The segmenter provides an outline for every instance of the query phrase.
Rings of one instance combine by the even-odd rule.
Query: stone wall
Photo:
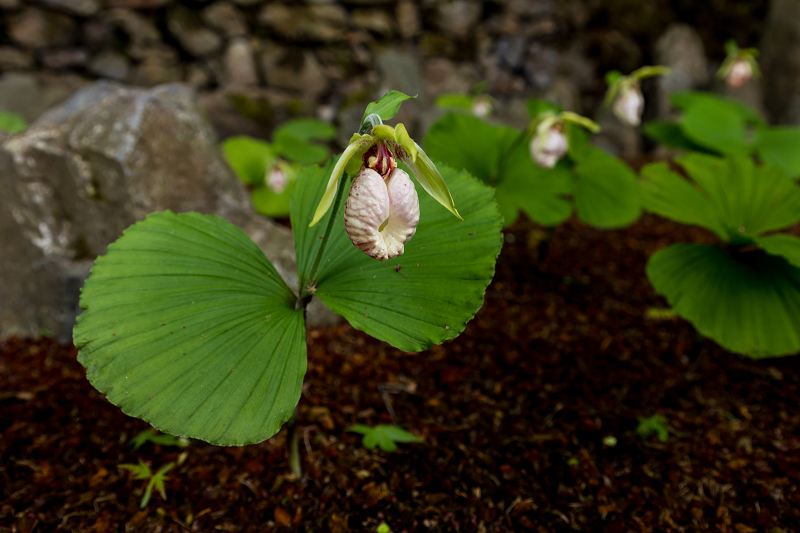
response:
[[[321,0],[293,1],[237,0],[0,0],[0,109],[17,110],[31,120],[90,80],[101,78],[144,87],[182,80],[199,90],[206,110],[221,136],[239,133],[266,135],[273,125],[294,115],[315,115],[339,122],[344,132],[351,131],[365,103],[390,87],[422,96],[407,116],[401,116],[418,135],[433,115],[428,111],[435,96],[444,92],[467,91],[481,81],[501,103],[500,119],[513,123],[525,123],[522,99],[535,95],[550,98],[573,110],[590,115],[596,112],[604,89],[602,72],[613,67],[627,72],[656,58],[656,41],[673,21],[701,25],[700,35],[712,56],[709,69],[720,64],[724,40],[733,37],[745,45],[757,44],[766,14],[765,2],[734,2],[719,0],[705,3],[627,0]]]

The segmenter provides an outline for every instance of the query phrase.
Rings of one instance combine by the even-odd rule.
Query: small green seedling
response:
[[[147,484],[140,504],[140,508],[145,508],[150,500],[154,487],[165,501],[166,497],[164,482],[168,479],[166,473],[175,466],[172,461],[153,474],[149,466],[139,459],[139,465],[129,464],[119,464],[118,468],[128,470],[133,473],[134,479],[141,480],[149,480]]]
[[[660,442],[667,442],[670,428],[666,418],[660,414],[656,414],[649,417],[636,417],[639,423],[635,431],[637,435],[644,437],[655,435]]]
[[[614,447],[618,444],[618,440],[615,436],[611,435],[607,435],[609,436],[604,437],[602,441],[605,446],[610,447]]]
[[[396,443],[422,443],[422,439],[394,425],[380,425],[372,427],[361,425],[356,425],[347,429],[347,431],[358,433],[363,435],[362,444],[367,449],[373,449],[377,446],[387,452],[393,452],[397,450]]]
[[[28,128],[28,124],[24,117],[16,113],[6,112],[0,111],[0,131],[4,131],[10,133],[18,133],[24,131]]]
[[[376,533],[392,533],[392,531],[390,527],[384,522],[380,524],[379,524],[376,530]]]
[[[187,447],[190,443],[189,439],[182,437],[177,437],[166,434],[157,433],[152,429],[148,429],[141,432],[131,439],[128,444],[135,449],[139,449],[143,445],[148,442],[150,442],[164,446],[177,446],[183,448]]]

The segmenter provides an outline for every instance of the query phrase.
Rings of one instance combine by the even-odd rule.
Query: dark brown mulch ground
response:
[[[512,228],[483,309],[459,339],[419,354],[404,354],[345,325],[310,333],[309,369],[299,411],[304,479],[288,476],[285,429],[269,442],[240,448],[221,448],[194,441],[186,449],[148,444],[135,451],[126,443],[148,425],[124,415],[88,385],[74,349],[49,341],[0,340],[0,531],[36,532],[193,531],[373,531],[384,521],[395,531],[684,531],[759,532],[800,531],[800,371],[797,358],[756,361],[741,359],[698,337],[690,325],[677,320],[655,321],[645,317],[648,307],[665,305],[643,277],[646,259],[652,251],[673,241],[705,239],[703,235],[648,216],[626,231],[600,232],[572,222],[557,230],[545,261],[538,262],[537,229],[523,222]],[[363,450],[359,436],[344,430],[352,424],[392,423],[378,387],[383,383],[400,423],[425,438],[425,444],[403,445],[396,454]],[[170,474],[165,502],[156,494],[145,510],[138,509],[143,484],[116,466],[142,459],[157,468],[173,460],[180,463]],[[661,413],[672,427],[667,443],[636,434],[637,418]],[[612,435],[617,445],[603,444]]]

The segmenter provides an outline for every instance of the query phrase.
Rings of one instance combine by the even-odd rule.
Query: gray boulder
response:
[[[708,84],[709,80],[708,63],[702,41],[696,30],[686,24],[672,24],[656,42],[656,64],[667,66],[672,70],[669,75],[658,77],[659,97],[658,108],[660,117],[666,117],[670,115],[671,105],[669,99],[670,95],[676,92],[701,88]]]
[[[222,158],[213,130],[199,108],[194,91],[180,84],[162,85],[149,90],[128,88],[112,82],[97,82],[83,89],[66,103],[44,114],[26,133],[0,139],[0,278],[0,337],[16,334],[33,335],[44,328],[63,339],[69,339],[78,309],[79,290],[95,258],[131,224],[154,211],[169,209],[177,212],[194,211],[218,215],[243,229],[261,248],[292,287],[297,284],[290,231],[253,213],[247,193]],[[330,322],[332,316],[317,309],[308,312],[311,324]]]

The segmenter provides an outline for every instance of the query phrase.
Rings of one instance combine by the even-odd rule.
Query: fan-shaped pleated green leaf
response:
[[[299,277],[303,288],[316,283],[316,295],[334,311],[344,316],[353,326],[406,351],[419,351],[457,336],[482,305],[484,292],[494,274],[494,265],[502,244],[502,220],[491,190],[467,174],[439,165],[439,169],[450,189],[456,205],[464,220],[458,220],[418,186],[421,216],[415,235],[405,246],[405,254],[383,263],[365,255],[350,242],[345,231],[342,215],[347,189],[340,203],[331,210],[335,220],[331,236],[314,280],[309,280],[309,273],[328,221],[327,214],[320,224],[309,228],[308,224],[323,193],[334,162],[330,162],[324,169],[308,167],[300,174],[292,200],[292,223],[295,233]]]
[[[759,156],[766,164],[777,166],[785,171],[792,178],[800,177],[800,128],[794,127],[765,127],[757,130],[754,141],[754,145]]]
[[[709,205],[709,200],[705,193],[691,182],[672,172],[665,163],[656,163],[645,166],[641,171],[642,179],[642,200],[644,208],[649,211],[684,224],[697,225],[713,231],[723,240],[727,240],[727,233],[725,228],[711,211]]]
[[[676,244],[652,255],[647,267],[647,274],[657,292],[664,295],[676,313],[692,322],[699,332],[717,342],[728,350],[756,357],[786,355],[800,352],[800,270],[782,258],[756,250],[729,253],[718,247],[684,244]]]
[[[755,240],[761,248],[769,254],[779,256],[784,258],[796,267],[800,267],[800,238],[793,235],[785,234],[775,234],[767,236],[759,237]]]
[[[745,243],[763,233],[783,228],[800,221],[800,187],[777,167],[757,167],[748,156],[736,157],[725,159],[699,154],[690,154],[676,160],[689,174],[691,181],[678,176],[661,163],[647,166],[643,171],[643,201],[646,209],[679,222],[700,225],[716,233],[724,242]]]
[[[275,434],[292,413],[299,399],[306,363],[305,333],[302,310],[295,310],[295,298],[257,246],[239,229],[217,217],[194,213],[176,214],[168,211],[154,214],[130,227],[96,262],[80,296],[84,312],[79,315],[73,338],[90,382],[126,413],[144,419],[160,430],[170,434],[198,438],[215,444],[240,445],[262,441]]]
[[[623,162],[597,149],[591,148],[575,167],[576,182],[574,196],[576,208],[579,218],[588,224],[601,228],[618,228],[634,222],[641,215],[641,204],[637,177]]]

